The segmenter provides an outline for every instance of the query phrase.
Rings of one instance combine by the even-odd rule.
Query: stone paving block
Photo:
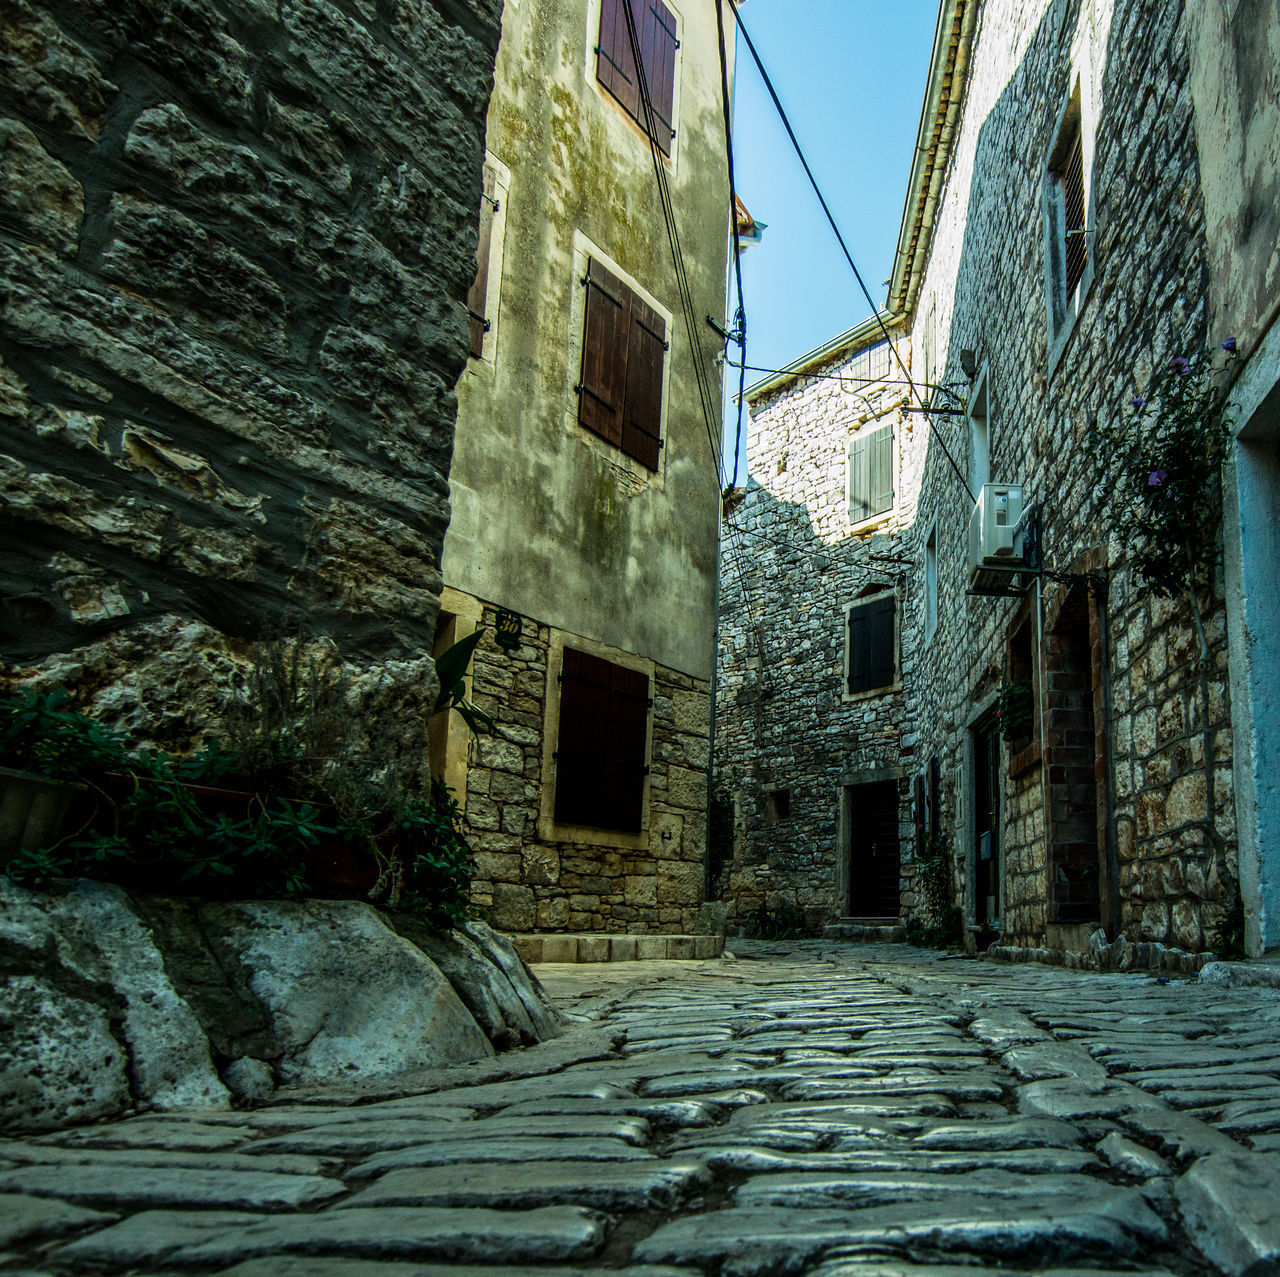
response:
[[[668,940],[667,957],[671,960],[692,960],[697,957],[696,944],[696,938],[692,936],[669,936]]]
[[[206,1206],[268,1210],[283,1210],[319,1204],[345,1192],[340,1181],[314,1176],[288,1175],[260,1172],[173,1167],[155,1168],[132,1166],[125,1170],[118,1166],[95,1164],[30,1166],[0,1174],[0,1193],[21,1193],[33,1196],[61,1198],[95,1206]]]
[[[263,1216],[251,1213],[218,1211],[145,1211],[65,1245],[52,1253],[54,1262],[70,1267],[73,1272],[84,1264],[101,1264],[122,1267],[154,1264],[163,1260],[183,1246],[195,1243],[209,1234],[227,1235],[261,1221]]]
[[[997,1260],[1034,1253],[1041,1262],[1069,1261],[1090,1256],[1137,1259],[1168,1239],[1166,1227],[1135,1191],[1110,1188],[1090,1202],[1078,1202],[1069,1209],[1003,1201],[975,1203],[921,1213],[911,1205],[825,1211],[768,1207],[731,1209],[671,1221],[637,1244],[631,1258],[648,1262],[721,1264],[722,1277],[771,1277],[779,1273],[800,1271],[804,1265],[834,1246],[924,1247]]]
[[[578,950],[577,961],[584,963],[610,962],[610,938],[604,935],[598,936],[579,936],[577,943]]]
[[[571,935],[544,935],[541,939],[541,954],[539,959],[540,963],[574,963],[578,961],[578,937]]]
[[[1125,1174],[1145,1180],[1169,1174],[1170,1170],[1167,1163],[1154,1152],[1126,1138],[1117,1131],[1112,1131],[1099,1142],[1096,1152],[1112,1167]]]
[[[613,1114],[643,1117],[660,1126],[682,1129],[692,1128],[699,1129],[714,1125],[723,1112],[719,1106],[699,1100],[627,1098],[613,1099],[600,1099],[576,1097],[553,1098],[543,1100],[526,1100],[501,1109],[500,1116],[534,1115]]]
[[[890,1206],[897,1202],[938,1203],[945,1209],[954,1209],[956,1197],[1007,1200],[1030,1197],[1040,1204],[1068,1211],[1097,1194],[1095,1182],[1084,1176],[1045,1174],[1032,1175],[1005,1170],[977,1169],[958,1174],[924,1170],[850,1172],[780,1173],[758,1175],[738,1188],[733,1199],[738,1208],[772,1206],[818,1209],[841,1207]]]
[[[267,1260],[251,1260],[220,1271],[216,1277],[320,1277],[331,1272],[338,1277],[493,1277],[494,1269],[488,1265],[467,1265],[329,1258],[324,1260],[322,1271],[314,1259],[277,1256]],[[609,1269],[610,1277],[700,1277],[700,1270],[681,1267],[643,1265]],[[541,1266],[533,1267],[504,1265],[500,1277],[582,1277],[585,1270],[581,1267]]]
[[[694,956],[698,959],[712,959],[720,957],[724,951],[725,939],[723,935],[699,935],[694,937],[695,951]]]
[[[667,936],[656,935],[658,936],[636,936],[637,945],[636,956],[637,960],[660,960],[668,958]]]
[[[517,952],[526,963],[533,965],[542,961],[542,947],[543,937],[538,934],[512,934],[508,936]]]
[[[94,1225],[108,1225],[117,1218],[115,1214],[84,1208],[64,1202],[12,1192],[0,1193],[0,1246],[4,1246],[56,1237]]]
[[[1216,1152],[1239,1152],[1241,1147],[1235,1141],[1196,1118],[1168,1107],[1135,1110],[1124,1114],[1121,1120],[1125,1127],[1136,1134],[1160,1140],[1161,1152],[1179,1161]]]
[[[209,1153],[146,1149],[105,1149],[81,1146],[66,1148],[15,1141],[0,1142],[0,1162],[15,1168],[20,1165],[91,1165],[114,1168],[122,1174],[139,1167],[157,1171],[173,1167],[186,1167],[205,1170],[271,1172],[292,1176],[323,1176],[331,1173],[342,1165],[339,1159],[296,1155],[251,1155],[237,1152]]]
[[[654,1154],[616,1139],[508,1137],[491,1142],[440,1141],[430,1145],[403,1149],[380,1154],[356,1165],[347,1173],[350,1180],[366,1179],[396,1169],[481,1161],[511,1163],[551,1160],[581,1160],[601,1162],[652,1159]]]
[[[407,1169],[388,1173],[338,1208],[421,1206],[491,1207],[512,1210],[555,1204],[569,1204],[607,1210],[673,1210],[695,1191],[703,1190],[712,1182],[706,1168],[696,1159],[615,1164],[595,1162],[532,1162],[517,1164],[456,1164],[442,1167]]]
[[[613,962],[626,961],[634,961],[637,957],[637,937],[626,935],[615,935],[609,937],[610,952],[609,960]]]
[[[1046,1041],[1012,1047],[1002,1055],[1002,1063],[1020,1080],[1026,1082],[1058,1077],[1078,1077],[1100,1082],[1106,1080],[1108,1075],[1106,1068],[1091,1057],[1086,1050],[1074,1044]]]
[[[1230,1277],[1265,1277],[1280,1272],[1280,1157],[1242,1151],[1235,1153],[1214,1153],[1199,1159],[1177,1183],[1176,1194],[1187,1232],[1212,1263]]]
[[[70,1147],[83,1146],[215,1151],[233,1148],[254,1137],[256,1133],[248,1124],[227,1125],[185,1120],[168,1115],[142,1117],[45,1136],[36,1141]]]
[[[1027,1115],[1076,1120],[1100,1117],[1114,1117],[1140,1110],[1166,1109],[1162,1101],[1135,1087],[1114,1079],[1100,1082],[1077,1078],[1054,1078],[1030,1083],[1019,1088],[1017,1094],[1018,1111]]]

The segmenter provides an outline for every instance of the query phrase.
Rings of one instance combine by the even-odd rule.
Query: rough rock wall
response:
[[[1126,567],[1127,549],[1111,531],[1110,493],[1099,487],[1083,442],[1092,419],[1113,420],[1169,359],[1231,335],[1208,331],[1203,210],[1188,78],[1187,7],[1106,0],[1002,0],[982,6],[962,127],[957,136],[920,299],[914,339],[918,359],[924,336],[920,319],[935,305],[941,378],[969,388],[959,352],[971,349],[989,378],[993,480],[1024,483],[1043,513],[1045,564],[1060,573],[1106,569],[1113,793],[1121,929],[1130,941],[1197,951],[1218,944],[1234,891],[1236,853],[1230,765],[1232,747],[1222,580],[1216,575],[1204,624],[1211,647],[1207,702],[1198,676],[1198,640],[1186,601],[1154,599]],[[920,502],[920,529],[938,517],[942,624],[927,644],[918,618],[909,641],[942,677],[919,679],[911,690],[912,712],[927,751],[943,758],[947,816],[956,830],[963,880],[966,845],[966,724],[1000,684],[1017,602],[966,596],[965,531],[968,507],[940,450],[931,447]],[[1058,361],[1046,315],[1044,184],[1057,119],[1077,78],[1085,101],[1086,163],[1092,195],[1089,247],[1093,276]],[[1049,758],[1005,786],[1005,940],[1038,948],[1061,918],[1053,829],[1053,763]],[[1061,744],[1051,672],[1055,624],[1070,583],[1045,581],[1042,606],[1042,745]],[[1215,778],[1212,811],[1206,801],[1205,749]],[[960,427],[947,436],[962,454],[968,445]],[[924,587],[919,554],[911,589]],[[1108,922],[1104,898],[1090,920]],[[1095,711],[1105,713],[1097,677]]]
[[[838,896],[838,860],[843,853],[839,817],[842,787],[852,780],[909,772],[915,741],[905,717],[904,684],[919,672],[912,650],[901,648],[901,678],[890,688],[852,698],[845,695],[845,607],[867,588],[898,589],[905,541],[914,519],[921,460],[920,425],[898,410],[905,399],[900,385],[831,380],[828,376],[859,375],[846,356],[819,370],[824,377],[802,378],[753,402],[748,435],[749,479],[743,503],[727,517],[722,540],[715,771],[736,805],[733,865],[720,887],[733,924],[747,923],[759,908],[800,907],[810,927],[831,921],[846,905]],[[895,506],[881,521],[855,532],[849,520],[846,458],[855,429],[893,424],[896,439]],[[904,873],[910,887],[911,819],[905,784],[900,835]],[[790,789],[790,815],[774,821],[766,809],[766,793],[779,787]],[[903,907],[915,903],[909,889]]]
[[[0,0],[0,523],[0,642],[9,661],[66,678],[119,719],[143,728],[199,711],[203,689],[240,640],[295,628],[330,637],[359,664],[401,657],[396,677],[426,700],[433,679],[426,651],[437,615],[457,377],[467,358],[464,298],[473,276],[485,119],[499,34],[500,0],[173,0]]]

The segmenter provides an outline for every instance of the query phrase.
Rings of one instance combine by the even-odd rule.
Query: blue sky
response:
[[[883,304],[892,265],[937,15],[938,0],[752,0],[742,8],[742,20],[762,58],[816,178],[877,306]],[[829,227],[745,45],[738,39],[734,144],[737,190],[754,217],[768,224],[763,241],[743,256],[749,364],[779,368],[856,324],[871,313]],[[736,410],[730,400],[726,418],[726,471],[732,467]],[[736,391],[737,370],[726,369],[726,389]],[[745,459],[739,464],[738,483],[745,481]],[[748,386],[764,374],[747,372]]]

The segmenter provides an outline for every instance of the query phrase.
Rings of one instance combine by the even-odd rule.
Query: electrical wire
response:
[[[928,406],[917,389],[908,369],[892,340],[880,312],[873,299],[818,185],[805,155],[752,39],[741,18],[737,0],[729,0],[737,23],[776,110],[840,247],[869,306],[915,398],[919,401],[930,429],[959,480],[972,501],[976,504],[976,498],[928,411]]]
[[[714,406],[710,383],[699,338],[699,328],[675,215],[675,209],[657,139],[657,122],[642,56],[632,0],[625,0],[622,4],[637,77],[637,84],[659,192],[688,339],[710,447],[720,487],[724,486],[721,449],[715,441],[721,427],[719,405]]]
[[[734,463],[730,481],[736,484],[741,448],[747,338],[747,328],[741,262],[741,248],[737,231],[737,200],[732,137],[732,126],[723,7],[723,0],[716,0],[716,12],[727,167],[729,186],[729,224],[738,299],[734,320],[737,339],[741,354],[735,437]]]

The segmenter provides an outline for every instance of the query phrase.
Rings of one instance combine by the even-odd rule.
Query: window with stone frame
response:
[[[666,343],[665,320],[633,290],[592,256],[582,285],[586,288],[581,377],[577,387],[579,424],[610,442],[649,470],[657,471],[659,464]]]
[[[596,72],[598,80],[641,127],[647,130],[646,114],[642,100],[630,25],[627,20],[627,8],[631,12],[654,123],[654,141],[666,155],[670,156],[674,132],[673,116],[677,50],[679,46],[677,19],[661,0],[602,0]]]
[[[647,770],[647,742],[651,701],[649,675],[576,649],[565,647],[560,682],[559,728],[555,755],[554,821],[558,824],[634,833],[642,831]]]
[[[853,434],[848,447],[848,510],[850,524],[861,523],[893,510],[895,491],[894,475],[895,461],[893,425],[889,424],[870,430],[864,428]]]
[[[505,202],[509,181],[508,171],[491,156],[486,156],[479,213],[476,274],[468,294],[467,303],[470,331],[469,353],[472,358],[493,360],[494,355],[494,338],[502,268],[502,257],[505,222]]]
[[[926,641],[932,637],[937,628],[939,616],[939,592],[937,542],[937,528],[935,523],[930,528],[925,547],[925,635]]]
[[[1025,605],[1017,616],[1008,634],[1006,649],[1007,663],[1006,688],[1014,689],[1015,699],[1029,709],[1029,718],[1009,741],[1011,752],[1011,772],[1016,775],[1039,758],[1040,725],[1039,704],[1039,675],[1035,641],[1034,621]]]
[[[1051,375],[1092,280],[1093,269],[1089,201],[1089,178],[1086,163],[1088,150],[1087,119],[1082,104],[1081,85],[1077,79],[1062,108],[1046,164],[1044,187],[1045,265],[1050,342],[1050,371]]]
[[[889,590],[860,598],[847,607],[845,622],[845,693],[849,696],[857,696],[893,686],[897,682],[898,603],[896,591]]]

